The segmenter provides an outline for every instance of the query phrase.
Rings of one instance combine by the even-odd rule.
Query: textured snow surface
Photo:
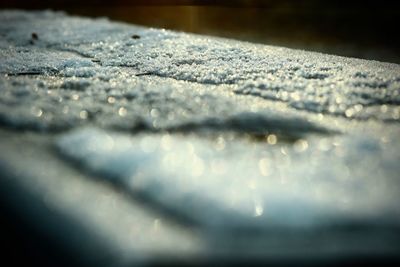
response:
[[[128,119],[130,125],[151,123],[155,120],[149,114],[154,105],[158,110],[154,114],[161,114],[155,123],[156,128],[163,128],[182,121],[184,117],[196,119],[234,113],[239,109],[232,98],[216,97],[214,92],[218,86],[233,94],[255,96],[254,103],[270,100],[283,102],[286,106],[311,112],[360,119],[376,118],[387,121],[398,121],[400,117],[400,67],[395,64],[382,63],[253,44],[155,29],[149,29],[118,23],[112,23],[105,19],[94,20],[67,16],[62,13],[45,12],[29,13],[14,11],[2,11],[0,15],[0,72],[1,96],[0,117],[3,123],[16,127],[37,129],[56,130],[82,124],[82,119],[89,119],[97,124],[126,126]],[[145,80],[144,76],[154,80],[155,76],[193,82],[191,85],[162,80],[163,85],[155,85]],[[193,87],[203,87],[207,86],[211,92],[197,92]],[[116,122],[117,114],[128,115],[123,122]],[[39,79],[32,79],[35,74],[45,74]],[[133,34],[140,35],[139,39],[130,38]],[[37,39],[32,37],[32,33],[36,33]],[[23,80],[22,75],[30,77]],[[114,104],[109,107],[103,103]]]
[[[273,231],[281,227],[288,229],[328,229],[347,237],[352,226],[360,226],[354,234],[367,238],[376,229],[388,232],[382,234],[385,243],[386,235],[399,236],[400,168],[400,69],[399,65],[261,45],[111,22],[106,19],[87,19],[49,11],[39,12],[0,11],[0,127],[14,129],[16,134],[27,131],[42,131],[44,136],[50,136],[61,158],[76,163],[71,166],[120,188],[128,194],[144,196],[151,204],[165,210],[180,223],[183,217],[208,230],[254,229],[276,233],[286,237],[285,232]],[[359,243],[363,245],[362,238],[355,238]]]

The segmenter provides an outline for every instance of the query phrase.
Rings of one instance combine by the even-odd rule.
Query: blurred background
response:
[[[63,10],[71,14],[94,17],[105,16],[115,20],[155,27],[219,36],[260,43],[317,51],[332,54],[400,63],[400,47],[398,26],[400,17],[399,1],[371,0],[359,1],[349,0],[345,1],[321,0],[184,0],[112,0],[108,1],[84,0],[1,0],[0,8],[37,9],[48,9]]]

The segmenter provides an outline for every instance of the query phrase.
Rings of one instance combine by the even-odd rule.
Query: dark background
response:
[[[323,52],[333,54],[400,63],[400,40],[399,36],[400,12],[398,1],[370,1],[296,0],[224,0],[217,1],[207,0],[118,0],[110,1],[80,0],[1,0],[0,8],[37,9],[47,9],[64,10],[71,14],[81,15],[94,17],[105,16],[111,19],[150,26],[232,38],[248,41]]]

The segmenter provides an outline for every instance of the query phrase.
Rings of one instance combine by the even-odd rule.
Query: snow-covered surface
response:
[[[10,134],[26,138],[25,131],[39,132],[55,149],[60,159],[71,162],[70,168],[77,168],[85,176],[93,176],[131,196],[142,196],[153,206],[158,207],[179,222],[189,221],[199,226],[206,240],[212,239],[216,248],[232,245],[228,238],[239,233],[267,233],[280,240],[292,241],[292,235],[299,234],[304,242],[310,233],[323,233],[327,247],[335,240],[334,250],[363,249],[367,253],[378,250],[399,251],[399,245],[387,236],[398,236],[400,223],[400,166],[400,65],[349,58],[156,29],[152,29],[97,19],[74,17],[58,12],[0,11],[0,124],[2,129],[14,129]],[[240,253],[262,247],[259,242],[268,242],[267,235],[262,234],[253,241],[245,240]],[[20,167],[27,170],[37,168],[25,160]],[[312,246],[320,248],[317,237]],[[38,145],[35,154],[43,152]],[[123,233],[128,229],[115,227]],[[292,244],[294,252],[300,248]],[[347,231],[355,226],[356,232]]]
[[[398,180],[399,145],[385,143],[378,139],[361,136],[335,137],[331,142],[327,138],[307,140],[299,139],[293,144],[275,144],[271,134],[268,142],[255,145],[248,141],[226,139],[222,136],[205,140],[194,136],[142,135],[131,138],[125,135],[112,134],[92,129],[85,129],[63,136],[58,143],[61,152],[89,170],[118,184],[134,193],[145,194],[159,204],[206,226],[221,227],[220,232],[232,228],[257,228],[304,227],[325,227],[342,225],[379,223],[396,225],[400,223],[400,209],[398,202],[400,191]]]
[[[1,78],[1,86],[4,91],[1,97],[0,117],[9,125],[53,130],[80,124],[82,118],[92,119],[100,124],[109,124],[119,115],[128,115],[130,125],[147,120],[153,120],[149,113],[153,105],[160,115],[155,124],[163,126],[182,121],[183,117],[200,118],[207,116],[216,116],[237,111],[234,101],[220,97],[215,98],[215,92],[205,93],[190,89],[191,85],[162,81],[163,85],[155,85],[139,77],[163,77],[181,81],[193,81],[198,88],[207,85],[211,89],[222,85],[233,94],[256,96],[255,102],[265,99],[284,102],[288,106],[310,112],[361,119],[374,118],[391,121],[398,121],[400,117],[399,103],[400,99],[400,69],[399,65],[339,57],[275,47],[265,46],[155,29],[150,29],[110,22],[105,19],[93,20],[67,16],[62,13],[42,12],[35,13],[13,12],[1,12],[0,23],[0,73],[9,75]],[[35,74],[44,74],[41,79],[22,79],[20,75]],[[13,106],[16,113],[9,113],[9,106]],[[132,34],[140,35],[140,39],[131,38]],[[32,38],[32,33],[36,33],[37,39]]]

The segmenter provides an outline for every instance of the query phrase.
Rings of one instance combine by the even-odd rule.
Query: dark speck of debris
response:
[[[130,37],[133,39],[138,39],[142,38],[138,35],[135,34]]]
[[[37,33],[34,32],[31,34],[32,40],[38,40],[39,38]]]

